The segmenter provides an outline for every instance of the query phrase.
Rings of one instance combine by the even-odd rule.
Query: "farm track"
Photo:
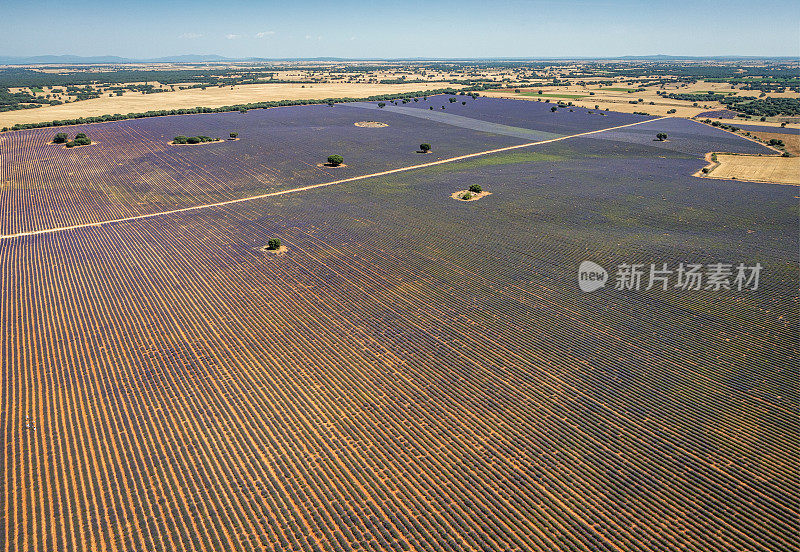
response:
[[[545,140],[477,152],[421,164],[404,167],[341,179],[323,183],[304,186],[252,196],[192,206],[152,213],[122,217],[114,219],[44,229],[31,231],[0,235],[0,239],[6,239],[19,237],[40,235],[83,228],[128,222],[204,209],[223,207],[239,203],[272,197],[361,180],[390,175],[459,161],[482,156],[557,142],[570,139],[643,124],[669,118],[663,117],[618,126]]]

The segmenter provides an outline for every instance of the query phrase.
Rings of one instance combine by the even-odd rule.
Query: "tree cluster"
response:
[[[221,140],[218,138],[212,138],[208,136],[203,135],[188,137],[181,135],[177,135],[173,140],[173,144],[196,144],[217,141]]]
[[[82,146],[91,144],[91,141],[85,133],[78,133],[73,140],[69,140],[68,134],[64,133],[57,133],[53,139],[53,144],[65,144],[69,148],[77,146]]]

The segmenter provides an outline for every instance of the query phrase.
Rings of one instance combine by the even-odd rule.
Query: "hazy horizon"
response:
[[[364,59],[423,58],[611,58],[660,55],[695,57],[791,57],[800,55],[799,17],[774,17],[778,14],[798,13],[796,0],[771,3],[769,11],[759,4],[735,0],[719,10],[683,0],[661,5],[625,0],[571,3],[510,0],[492,3],[469,0],[435,3],[411,1],[399,6],[366,7],[349,0],[333,5],[316,1],[301,1],[275,7],[270,3],[239,1],[222,4],[199,0],[189,2],[182,0],[163,4],[147,0],[133,4],[112,4],[81,0],[69,4],[44,0],[33,11],[28,3],[8,2],[0,26],[0,55],[7,57],[32,57],[45,55],[106,56],[142,59],[189,55],[218,55],[230,58],[304,58],[331,57]],[[756,40],[743,39],[744,24],[749,29],[769,29]]]

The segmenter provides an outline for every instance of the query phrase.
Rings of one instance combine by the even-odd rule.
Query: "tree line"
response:
[[[231,112],[236,111],[245,112],[251,109],[261,109],[286,106],[320,104],[342,103],[364,101],[394,100],[441,94],[457,94],[462,91],[466,92],[485,89],[485,86],[477,86],[464,89],[446,88],[434,90],[377,95],[363,98],[336,98],[270,101],[231,105],[214,108],[206,107],[187,108],[164,110],[155,110],[139,113],[118,114],[86,117],[31,123],[19,123],[10,127],[4,127],[1,131],[32,129],[85,124],[174,115]]]

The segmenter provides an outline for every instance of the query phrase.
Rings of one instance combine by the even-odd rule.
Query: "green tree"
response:
[[[667,134],[665,133],[658,133],[656,136],[657,140],[660,141],[665,141],[667,138]]]
[[[68,135],[65,133],[63,133],[59,132],[61,133],[57,133],[53,139],[53,143],[58,144],[66,143],[68,140]]]
[[[187,136],[179,135],[174,137],[173,142],[175,144],[186,144],[188,140]]]
[[[281,240],[278,238],[272,238],[268,240],[267,250],[276,250],[280,248],[281,246]]]
[[[557,107],[555,106],[554,106],[550,108],[551,112],[555,112],[557,111]]]
[[[231,132],[229,135],[231,139],[236,139],[238,136],[238,132]]]
[[[341,165],[343,162],[343,158],[341,155],[336,154],[332,155],[331,155],[327,158],[328,164],[335,167]]]
[[[422,151],[424,153],[428,153],[431,149],[431,144],[427,143],[423,143],[421,144],[420,145],[420,151]]]
[[[478,184],[473,184],[469,186],[469,191],[475,193],[481,193],[482,191],[482,189],[480,185]]]

